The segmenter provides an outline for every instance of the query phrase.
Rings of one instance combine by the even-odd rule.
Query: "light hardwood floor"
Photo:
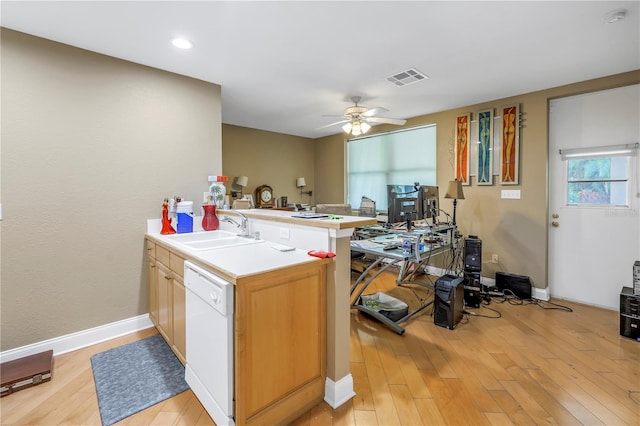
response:
[[[488,307],[500,312],[501,318],[485,318],[480,315],[497,316],[496,312],[485,308],[471,310],[479,315],[466,315],[454,331],[434,325],[429,309],[405,325],[407,331],[401,336],[354,310],[351,316],[351,365],[356,397],[334,411],[323,402],[295,421],[293,425],[494,425],[527,424],[640,425],[640,343],[619,336],[619,316],[617,312],[556,300],[574,311],[545,310],[538,306],[499,303],[495,297]],[[154,328],[55,357],[53,381],[0,398],[1,425],[100,425],[100,419],[89,358],[94,354],[154,334]],[[121,421],[118,425],[209,425],[214,424],[190,390]],[[394,274],[382,274],[370,292],[394,288]],[[415,294],[424,295],[423,289],[416,289]]]

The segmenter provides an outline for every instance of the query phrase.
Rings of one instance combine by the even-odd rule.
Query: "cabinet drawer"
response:
[[[182,277],[184,274],[184,261],[186,260],[172,252],[170,252],[170,269],[175,273]]]
[[[156,254],[155,255],[156,244],[149,240],[146,240],[146,247],[148,256],[155,258]]]
[[[166,266],[170,266],[170,252],[165,248],[159,245],[156,245],[155,250],[155,256],[158,261]]]

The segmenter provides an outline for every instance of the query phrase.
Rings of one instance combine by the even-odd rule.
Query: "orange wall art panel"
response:
[[[500,183],[503,185],[515,185],[519,184],[519,147],[520,109],[519,105],[509,105],[501,108],[502,124],[500,162]]]
[[[455,179],[463,183],[461,185],[469,185],[469,174],[470,150],[469,146],[470,140],[471,118],[471,114],[464,114],[456,117],[455,146],[454,154],[455,160]]]

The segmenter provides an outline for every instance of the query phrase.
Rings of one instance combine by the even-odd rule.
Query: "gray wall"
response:
[[[148,313],[143,237],[147,218],[160,217],[163,197],[180,194],[198,204],[208,186],[207,175],[221,174],[221,113],[220,86],[146,67],[12,31],[2,29],[1,50],[2,116],[1,193],[3,216],[1,223],[1,351]]]

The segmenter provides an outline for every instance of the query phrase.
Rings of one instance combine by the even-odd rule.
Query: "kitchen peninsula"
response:
[[[350,238],[355,228],[375,223],[375,219],[349,216],[338,219],[304,219],[292,217],[296,212],[254,209],[237,211],[219,211],[217,216],[237,218],[239,212],[249,219],[246,231],[253,235],[257,232],[264,241],[260,243],[196,253],[185,250],[165,236],[159,235],[159,220],[149,220],[147,240],[149,253],[150,301],[150,316],[181,360],[185,361],[184,328],[184,287],[182,283],[182,266],[185,260],[193,261],[236,285],[236,424],[291,421],[322,399],[335,408],[353,397],[353,384],[349,368],[349,330]],[[300,300],[290,301],[283,309],[295,309],[296,315],[305,316],[287,325],[284,332],[307,336],[309,342],[279,349],[291,351],[292,346],[303,347],[308,352],[285,355],[294,363],[303,359],[306,371],[303,375],[285,372],[294,369],[293,364],[284,369],[270,368],[272,374],[277,374],[279,383],[285,376],[286,388],[274,389],[275,376],[267,379],[271,392],[255,392],[266,386],[255,386],[255,379],[264,382],[265,377],[257,377],[260,357],[254,357],[252,366],[251,352],[267,354],[274,349],[256,346],[257,336],[282,334],[259,321],[260,313],[254,312],[247,318],[249,301],[270,298],[264,288],[275,290],[261,315],[268,315],[267,305],[274,302],[275,292],[294,292],[302,283],[312,291],[299,294]],[[306,253],[310,250],[333,251],[338,255],[331,260],[314,258]],[[295,247],[296,251],[282,253],[269,246],[274,243]],[[220,231],[240,232],[233,224],[220,220]],[[314,314],[319,309],[323,312],[319,322]],[[270,362],[281,358],[270,355],[266,359]],[[308,329],[295,331],[296,323]],[[171,298],[171,308],[161,306]],[[164,277],[173,277],[172,289],[167,287],[171,280]],[[197,216],[193,223],[199,224]],[[254,327],[262,327],[258,332]]]
[[[249,209],[239,211],[250,219],[249,223],[251,232],[259,231],[261,237],[267,240],[295,247],[304,250],[324,250],[334,252],[336,256],[327,268],[327,374],[324,399],[332,408],[337,408],[354,396],[352,377],[350,371],[349,349],[350,317],[350,293],[351,273],[350,240],[356,228],[376,224],[375,217],[343,216],[339,219],[320,218],[316,219],[296,218],[296,213],[269,209]],[[236,214],[234,210],[220,211],[219,216]]]

